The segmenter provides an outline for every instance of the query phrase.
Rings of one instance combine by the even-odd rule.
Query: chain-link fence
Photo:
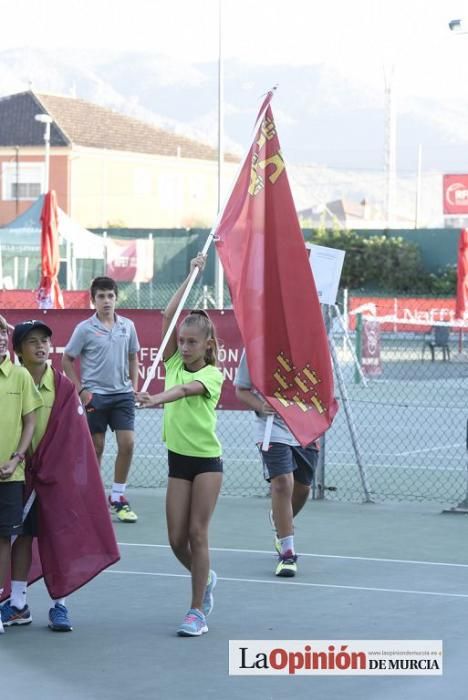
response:
[[[354,326],[347,336],[342,325],[334,320],[329,334],[336,346],[335,369],[336,393],[342,407],[322,443],[322,469],[318,471],[315,486],[316,495],[338,500],[417,500],[456,504],[465,497],[467,454],[465,436],[467,415],[468,357],[456,331],[446,323],[441,326],[447,328],[446,348],[428,345],[424,330],[430,329],[397,323],[383,323],[380,328],[379,372],[370,372],[369,358],[361,357]],[[119,283],[119,305],[125,315],[131,316],[131,309],[163,309],[186,274],[190,260],[204,246],[207,230],[133,231],[131,237],[152,236],[154,248],[154,279],[148,283]],[[268,493],[254,439],[252,419],[248,411],[219,410],[218,415],[218,433],[223,445],[225,466],[224,493],[261,496]],[[161,410],[137,412],[135,454],[130,479],[132,486],[160,486],[166,483],[166,454],[161,438]],[[20,281],[4,308],[25,308],[28,304],[35,305],[33,291],[38,285],[39,260],[37,252],[24,251],[23,256],[3,254],[3,274]],[[192,290],[186,306],[212,308],[214,304],[214,250],[211,246],[205,271]],[[103,261],[84,260],[77,262],[76,277],[79,288],[86,290],[93,275],[104,273]],[[104,463],[104,479],[111,482],[115,450],[114,440],[109,434]],[[372,375],[365,384],[358,370],[361,366]],[[20,290],[29,286],[31,302],[26,302]],[[230,307],[229,292],[225,288],[225,306]],[[63,287],[67,271],[62,269]]]
[[[400,322],[397,327],[381,323],[378,347],[378,366],[369,371],[368,358],[362,356],[356,330],[346,332],[338,317],[331,324],[330,339],[335,351],[335,389],[341,408],[332,426],[322,441],[322,469],[316,474],[315,495],[343,501],[432,501],[454,506],[465,497],[467,458],[466,435],[468,383],[468,356],[458,333],[445,324],[446,346],[430,346],[435,340],[419,328],[412,330]],[[264,481],[258,452],[254,443],[253,421],[249,412],[220,410],[218,414],[218,434],[223,445],[225,469],[223,493],[233,495],[263,496],[268,494],[268,484]],[[130,478],[132,486],[163,486],[167,480],[166,453],[161,438],[161,410],[137,412],[135,456]],[[114,447],[109,437],[104,465],[106,481],[112,478]],[[192,291],[188,304],[192,306],[203,291],[203,283]],[[362,377],[362,370],[375,376]]]

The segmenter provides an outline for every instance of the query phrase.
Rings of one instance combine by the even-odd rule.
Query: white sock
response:
[[[1,614],[0,617],[0,633],[4,633],[4,629],[3,626],[1,619]],[[3,588],[0,588],[0,599],[1,597],[3,592]]]
[[[51,599],[53,607],[55,604],[59,604],[65,606],[65,602],[66,598],[61,598],[57,599]]]
[[[112,486],[111,493],[111,501],[114,502],[118,502],[120,501],[120,497],[124,495],[126,487],[126,483],[118,483],[114,482]]]
[[[293,535],[282,538],[278,538],[281,546],[281,554],[283,555],[289,551],[293,554],[295,553],[294,546],[294,537]]]
[[[12,580],[11,585],[11,590],[10,603],[18,609],[22,610],[26,604],[27,586],[27,581]]]

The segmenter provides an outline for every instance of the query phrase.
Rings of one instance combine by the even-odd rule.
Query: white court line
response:
[[[344,585],[325,584],[291,581],[268,579],[254,579],[242,578],[222,577],[218,576],[218,581],[234,582],[239,583],[252,583],[276,585],[288,585],[292,586],[347,590],[389,593],[409,594],[414,595],[431,596],[468,599],[468,594],[450,593],[418,590],[352,586]],[[109,574],[133,575],[157,577],[182,578],[191,578],[187,574],[175,574],[111,569],[107,569],[102,573]]]
[[[403,456],[412,454],[416,454],[446,450],[463,447],[466,452],[466,446],[464,442],[460,443],[452,443],[448,445],[443,445],[420,449],[393,453],[397,456]],[[390,452],[386,454],[391,454]]]
[[[304,557],[351,560],[374,562],[402,564],[419,565],[436,566],[460,568],[468,568],[468,564],[453,563],[445,562],[436,562],[417,560],[407,560],[356,556],[334,555],[307,553],[300,552],[299,556]],[[217,552],[237,553],[246,554],[264,554],[275,555],[272,550],[262,550],[210,547],[210,551]],[[170,545],[118,542],[118,546],[138,547],[155,548],[170,549]]]

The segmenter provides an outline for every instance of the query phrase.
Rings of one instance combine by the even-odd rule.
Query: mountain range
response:
[[[262,95],[274,85],[279,86],[272,104],[298,210],[340,198],[358,201],[362,199],[381,207],[384,190],[384,88],[380,93],[370,90],[359,76],[354,80],[327,65],[289,66],[257,66],[231,60],[224,62],[223,118],[226,148],[241,155],[248,144]],[[159,55],[156,48],[154,53],[102,51],[20,49],[0,51],[0,97],[31,88],[37,91],[76,96],[197,139],[216,144],[218,123],[218,63],[193,64]],[[423,224],[436,225],[441,223],[441,174],[445,172],[466,172],[468,168],[466,150],[468,143],[465,102],[442,103],[435,99],[406,99],[397,104],[397,209],[402,220],[412,221],[414,211],[418,144],[422,147],[421,219]]]

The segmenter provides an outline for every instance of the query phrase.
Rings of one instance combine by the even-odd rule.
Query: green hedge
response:
[[[436,273],[430,273],[424,269],[420,250],[418,246],[399,237],[390,237],[383,235],[365,238],[351,231],[337,229],[333,230],[321,228],[305,232],[305,237],[308,242],[345,250],[346,254],[341,281],[341,287],[366,290],[424,294],[451,295],[456,294],[456,266],[447,266]]]

